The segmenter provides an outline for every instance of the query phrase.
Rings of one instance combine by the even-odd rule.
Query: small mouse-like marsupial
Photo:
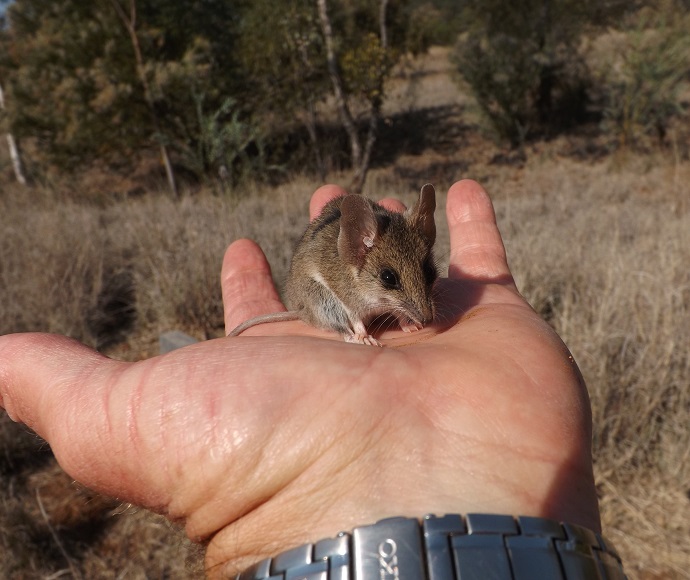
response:
[[[289,311],[255,317],[237,326],[228,336],[236,336],[256,324],[299,319],[318,328],[336,331],[348,342],[381,346],[380,342],[368,333],[367,326],[377,319],[389,315],[396,319],[402,330],[409,332],[420,329],[434,319],[435,311],[432,288],[438,276],[433,254],[436,231],[434,216],[436,203],[434,185],[427,184],[422,187],[418,201],[404,213],[393,212],[358,194],[349,194],[335,199],[325,205],[320,215],[311,222],[295,249],[285,288],[285,299]]]

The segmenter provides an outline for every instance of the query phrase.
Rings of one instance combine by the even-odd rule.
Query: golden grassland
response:
[[[587,136],[576,135],[530,144],[521,153],[499,150],[472,126],[472,104],[455,89],[435,54],[414,64],[394,89],[398,111],[423,109],[425,125],[436,137],[374,168],[364,191],[373,197],[396,196],[410,203],[423,183],[433,181],[439,194],[437,255],[441,264],[447,263],[448,238],[443,217],[444,193],[453,181],[467,177],[478,179],[492,195],[512,268],[522,293],[567,342],[586,378],[593,409],[595,471],[605,533],[617,544],[630,579],[687,578],[690,567],[690,202],[690,162],[678,143],[641,153],[607,154]],[[178,327],[202,339],[223,334],[218,277],[224,249],[231,240],[247,236],[261,242],[279,283],[284,277],[294,243],[305,225],[310,194],[320,183],[307,176],[297,176],[279,187],[249,186],[235,195],[215,195],[206,190],[185,193],[178,201],[153,191],[139,197],[90,203],[51,188],[27,190],[0,185],[0,333],[37,330],[70,334],[118,358],[130,360],[156,355],[158,333]],[[200,551],[162,518],[118,504],[74,485],[56,464],[47,446],[2,414],[0,424],[0,576],[16,578],[61,577],[137,578],[150,577],[183,578],[200,576]],[[388,130],[418,137],[424,132],[393,120]],[[331,181],[346,181],[343,175],[330,175]]]

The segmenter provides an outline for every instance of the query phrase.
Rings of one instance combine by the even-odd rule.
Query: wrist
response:
[[[357,527],[351,532],[296,547],[270,558],[257,562],[236,576],[237,580],[309,578],[348,580],[413,579],[447,580],[471,578],[502,578],[520,580],[529,578],[575,580],[602,578],[614,580],[625,579],[620,558],[612,544],[596,532],[577,525],[537,517],[478,514],[466,515],[451,514],[440,517],[426,515],[421,521],[411,518],[389,518],[370,525]]]

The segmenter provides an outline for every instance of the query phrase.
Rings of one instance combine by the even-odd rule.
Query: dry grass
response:
[[[631,578],[686,578],[690,565],[690,332],[690,214],[677,212],[682,196],[687,197],[690,191],[674,189],[673,171],[680,170],[685,184],[690,176],[690,166],[674,168],[662,163],[647,172],[628,165],[625,171],[612,170],[609,161],[587,167],[561,160],[524,171],[524,182],[530,184],[531,196],[517,199],[507,198],[497,203],[511,263],[522,291],[538,311],[549,320],[569,346],[582,369],[589,388],[593,408],[595,469],[605,530],[622,552]]]
[[[276,272],[281,276],[289,262],[290,250],[304,226],[299,211],[307,207],[308,195],[316,184],[296,181],[275,192],[260,196],[250,195],[239,201],[203,192],[174,201],[160,193],[102,207],[62,200],[47,192],[18,192],[0,197],[1,232],[0,237],[0,285],[4,294],[0,306],[0,329],[1,333],[39,330],[67,334],[96,347],[102,347],[135,331],[157,333],[179,326],[200,333],[199,338],[219,332],[223,322],[218,280],[222,256],[228,241],[241,236],[261,238],[267,251],[275,257]]]
[[[593,409],[595,467],[605,531],[621,550],[630,579],[686,578],[690,567],[690,254],[690,165],[686,152],[597,157],[582,155],[592,145],[578,136],[530,146],[523,157],[499,150],[462,124],[467,103],[453,96],[437,54],[426,82],[423,69],[400,81],[420,83],[414,90],[397,87],[403,107],[413,110],[416,98],[431,112],[444,112],[433,120],[440,132],[413,153],[405,153],[373,170],[367,186],[370,195],[397,195],[410,203],[423,181],[434,181],[440,193],[459,177],[477,177],[493,194],[510,261],[522,292],[563,337],[580,364],[589,386]],[[203,339],[223,332],[218,277],[224,249],[229,241],[246,235],[262,243],[278,281],[284,278],[293,244],[304,225],[309,195],[318,184],[304,177],[283,186],[249,191],[240,198],[218,197],[202,191],[174,201],[159,193],[98,205],[74,202],[52,191],[6,189],[0,196],[0,333],[40,329],[69,334],[120,358],[133,359],[155,355],[156,336],[163,331],[178,327]],[[0,550],[0,576],[16,578],[61,577],[198,577],[199,552],[184,539],[183,533],[148,513],[124,511],[116,503],[77,487],[57,468],[47,446],[2,415],[0,419]],[[448,241],[439,210],[439,255],[447,258]]]

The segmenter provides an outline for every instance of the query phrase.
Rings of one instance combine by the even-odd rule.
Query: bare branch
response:
[[[23,185],[28,184],[23,173],[20,155],[16,142],[12,133],[8,130],[6,136],[11,160],[15,176],[18,182]],[[1,84],[0,87],[0,111],[5,111],[4,93]]]
[[[370,101],[369,124],[366,142],[364,148],[364,152],[359,164],[355,167],[355,171],[351,185],[351,190],[355,192],[362,192],[371,161],[371,157],[376,140],[378,131],[378,125],[381,115],[381,110],[383,102],[383,86],[385,78],[385,67],[381,67],[377,81],[378,85],[377,95]],[[386,15],[388,0],[381,0],[379,8],[380,39],[381,45],[385,55],[388,46],[387,39],[387,32]]]
[[[355,167],[359,166],[361,159],[361,146],[356,126],[348,106],[343,88],[343,84],[339,73],[333,45],[333,33],[328,13],[326,0],[317,0],[317,4],[325,43],[328,69],[337,105],[339,109],[342,122],[350,140],[352,163]]]
[[[155,132],[159,141],[161,156],[164,165],[169,186],[173,194],[177,196],[177,188],[174,174],[166,146],[160,139],[161,132],[160,127],[160,123],[156,111],[153,96],[146,73],[143,57],[136,29],[136,20],[137,16],[135,0],[130,0],[130,13],[128,17],[118,0],[110,0],[110,2],[128,33],[135,56],[137,73],[144,92],[145,99],[150,112]]]
[[[381,0],[379,11],[380,34],[381,46],[385,51],[388,47],[387,33],[386,14],[387,10],[388,0]]]

